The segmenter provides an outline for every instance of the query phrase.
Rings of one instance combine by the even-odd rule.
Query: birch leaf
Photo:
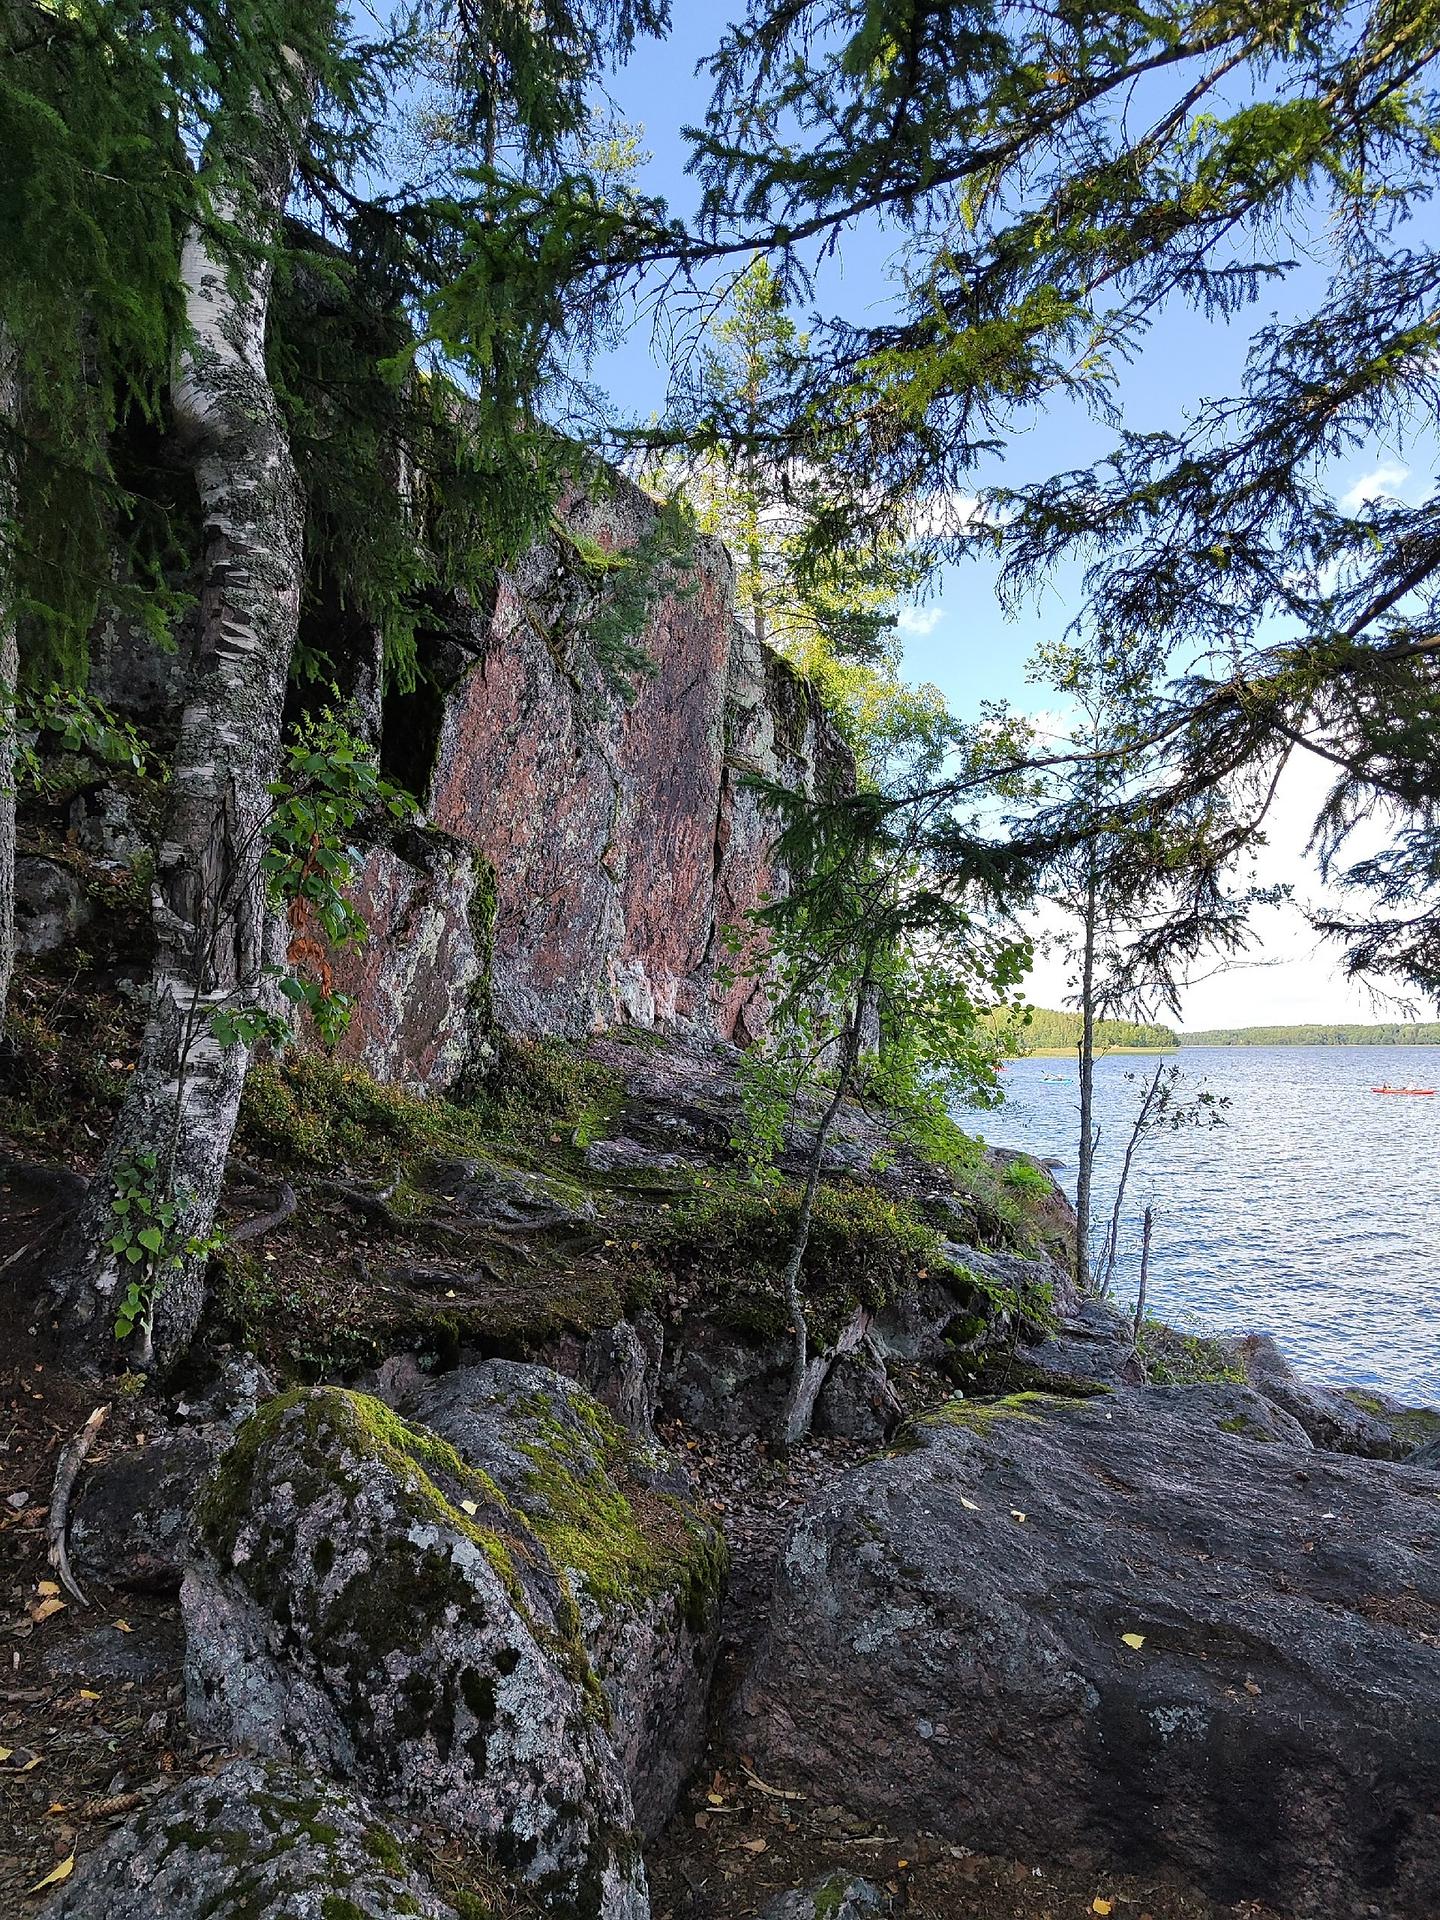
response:
[[[75,1864],[75,1856],[73,1852],[29,1890],[33,1894],[62,1883],[70,1877]]]

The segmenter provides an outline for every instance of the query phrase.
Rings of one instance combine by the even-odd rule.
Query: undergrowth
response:
[[[297,1054],[251,1067],[241,1113],[241,1139],[249,1149],[300,1165],[365,1167],[384,1165],[425,1153],[480,1154],[497,1145],[525,1148],[586,1145],[601,1134],[619,1098],[619,1082],[611,1072],[558,1040],[506,1041],[496,1065],[471,1098],[463,1103],[436,1095],[421,1097],[380,1082],[358,1065],[316,1053]]]
[[[1151,1384],[1169,1386],[1219,1383],[1246,1385],[1244,1369],[1219,1341],[1203,1335],[1183,1332],[1156,1319],[1147,1317],[1141,1326],[1137,1346]]]

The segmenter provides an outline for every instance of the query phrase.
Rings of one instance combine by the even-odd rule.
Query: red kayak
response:
[[[1437,1091],[1433,1088],[1375,1086],[1370,1089],[1375,1094],[1404,1095],[1427,1097],[1434,1097]]]

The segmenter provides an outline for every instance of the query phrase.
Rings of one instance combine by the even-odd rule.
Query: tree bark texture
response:
[[[115,1168],[145,1152],[157,1155],[156,1184],[180,1209],[177,1239],[203,1241],[211,1231],[249,1060],[244,1044],[221,1045],[211,1028],[214,1013],[253,1008],[265,992],[265,962],[283,952],[283,938],[267,903],[261,870],[303,579],[303,504],[287,434],[266,370],[264,351],[273,265],[268,255],[293,183],[298,136],[310,110],[312,79],[295,62],[278,94],[286,106],[215,126],[205,153],[220,214],[255,247],[237,259],[197,227],[187,237],[180,260],[189,331],[178,355],[173,388],[175,426],[191,466],[203,515],[204,549],[196,646],[180,726],[152,899],[156,946],[148,1021],[133,1081],[102,1165],[53,1278],[62,1309],[101,1351],[128,1274],[110,1251]],[[190,1254],[161,1273],[155,1313],[155,1348],[162,1360],[184,1349],[203,1310],[206,1255]]]
[[[16,849],[16,738],[14,702],[17,694],[19,665],[11,543],[11,532],[17,507],[13,466],[14,442],[0,438],[0,1031],[3,1031],[15,953],[14,893]],[[15,427],[19,422],[19,384],[13,350],[4,330],[0,328],[0,425]]]
[[[1081,988],[1082,1030],[1079,1051],[1080,1132],[1076,1196],[1076,1285],[1083,1291],[1089,1288],[1091,1280],[1090,1242],[1093,1205],[1093,1173],[1097,1141],[1093,1116],[1095,1013],[1095,968],[1098,914],[1097,886],[1092,857],[1085,895]]]

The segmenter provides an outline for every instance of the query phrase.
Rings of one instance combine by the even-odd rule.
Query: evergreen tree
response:
[[[935,553],[1000,552],[1007,589],[1019,592],[1077,553],[1092,560],[1082,643],[1151,689],[1146,777],[1126,799],[1137,828],[1173,822],[1200,862],[1143,957],[1227,937],[1227,869],[1260,839],[1283,765],[1306,752],[1334,767],[1334,784],[1315,828],[1325,871],[1378,895],[1379,913],[1321,916],[1321,929],[1346,941],[1351,969],[1433,994],[1440,990],[1440,755],[1435,754],[1440,563],[1433,502],[1374,499],[1346,510],[1331,497],[1331,463],[1382,432],[1391,446],[1426,435],[1434,413],[1440,255],[1418,217],[1439,169],[1434,82],[1440,24],[1427,8],[1268,5],[1223,15],[1182,3],[1156,9],[923,6],[890,0],[753,0],[711,60],[715,100],[695,148],[705,199],[695,232],[657,225],[633,258],[676,261],[701,277],[741,249],[763,251],[787,292],[861,220],[892,233],[901,270],[893,308],[876,320],[817,320],[785,405],[772,406],[766,433],[790,458],[825,456],[852,477],[848,506],[861,524],[902,498],[929,497]],[[1210,397],[1171,431],[1123,434],[1109,460],[1028,488],[996,489],[971,509],[976,470],[1035,409],[1071,400],[1108,415],[1124,391],[1124,364],[1167,303],[1237,324],[1265,293],[1292,288],[1300,314],[1256,329],[1240,393]],[[1344,848],[1356,824],[1378,816],[1394,824],[1390,847],[1346,866]],[[1192,819],[1217,796],[1224,823],[1199,836]],[[1066,829],[1077,844],[1087,832],[1083,798]]]
[[[758,648],[769,645],[811,680],[855,752],[865,781],[883,781],[889,759],[905,760],[920,735],[945,725],[944,705],[934,687],[909,688],[901,677],[897,617],[900,600],[916,590],[923,572],[899,513],[855,539],[845,538],[847,482],[830,465],[788,459],[769,441],[768,422],[783,404],[809,343],[789,313],[778,281],[763,258],[754,260],[738,278],[708,322],[699,350],[679,368],[665,423],[639,436],[641,480],[652,493],[686,502],[700,531],[721,538],[736,560],[736,611]],[[822,526],[838,530],[834,540],[822,536]]]

